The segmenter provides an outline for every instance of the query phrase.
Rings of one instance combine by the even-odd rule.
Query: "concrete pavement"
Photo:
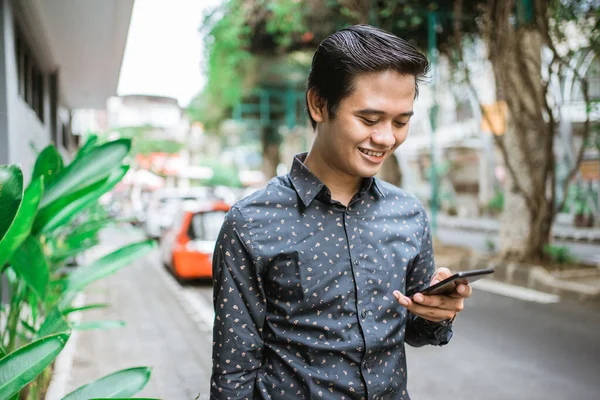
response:
[[[107,320],[122,320],[128,323],[126,327],[108,330],[79,331],[70,376],[66,386],[66,394],[76,388],[117,370],[138,366],[149,366],[153,368],[150,382],[138,396],[174,400],[209,399],[208,393],[211,362],[212,327],[197,324],[186,310],[171,277],[158,262],[158,251],[156,249],[146,257],[123,269],[113,276],[97,282],[86,291],[85,304],[106,303],[110,305],[106,308],[88,311],[81,314],[81,322]],[[143,239],[138,233],[111,231],[108,239],[105,234],[101,251],[108,252],[117,245],[122,245],[127,242]],[[56,393],[56,400],[62,394]]]

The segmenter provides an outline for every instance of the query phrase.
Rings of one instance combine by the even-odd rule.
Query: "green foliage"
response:
[[[22,200],[23,190],[23,176],[21,170],[16,166],[0,166],[0,241],[5,235],[11,226],[19,208]]]
[[[488,202],[487,206],[488,210],[489,210],[494,213],[501,213],[504,209],[504,192],[502,191],[497,191],[493,198]]]
[[[55,335],[48,336],[31,343],[7,355],[0,360],[0,398],[4,399],[8,399],[17,393],[44,371],[57,356],[64,347],[69,337],[68,334],[63,333]]]
[[[116,134],[119,138],[130,139],[132,140],[132,148],[129,154],[134,157],[139,154],[146,155],[159,152],[160,153],[175,154],[182,150],[184,144],[168,139],[157,137],[157,131],[161,131],[161,129],[148,125],[144,125],[140,126],[121,127],[110,131],[111,135]],[[159,137],[162,133],[158,135]]]
[[[543,249],[545,255],[549,257],[551,261],[560,265],[572,264],[576,262],[576,258],[568,247],[564,246],[558,246],[546,244]]]
[[[43,150],[37,157],[32,176],[32,180],[42,177],[46,185],[49,185],[62,169],[63,167],[63,160],[61,156],[53,145],[50,145]]]
[[[580,184],[577,184],[569,186],[567,194],[567,199],[565,203],[565,209],[562,211],[569,211],[576,215],[580,215],[587,216],[593,213],[588,201],[589,194]]]
[[[6,233],[4,240],[0,240],[0,267],[6,262],[11,254],[23,243],[30,233],[33,222],[32,216],[36,215],[37,210],[41,197],[43,189],[42,178],[38,178],[33,180],[25,192],[22,202],[17,210],[16,216],[14,217],[14,221]]]
[[[567,30],[569,29],[569,23],[576,23],[578,29],[581,33],[581,37],[585,37],[588,42],[589,46],[596,54],[600,54],[600,18],[597,17],[600,15],[600,2],[587,0],[549,0],[549,6],[552,17],[550,21],[553,33],[556,37],[558,41],[566,42],[568,38]],[[574,27],[571,24],[570,28]]]
[[[268,33],[274,37],[276,42],[280,48],[290,47],[293,43],[295,35],[304,33],[307,29],[305,18],[305,14],[307,10],[307,6],[303,1],[287,0],[274,0],[267,2],[266,8],[272,13],[266,22],[266,29]]]
[[[207,14],[204,19],[205,48],[208,60],[206,73],[208,77],[208,82],[202,93],[193,100],[188,108],[188,113],[193,121],[201,121],[208,127],[215,126],[224,116],[224,112],[240,100],[244,91],[244,78],[253,68],[252,64],[253,58],[249,51],[251,31],[246,19],[246,8],[241,0],[229,0]]]
[[[144,367],[126,369],[106,376],[98,380],[81,387],[64,397],[63,400],[86,400],[94,398],[122,398],[128,396],[132,396],[143,389],[149,380],[151,372],[150,368]]]
[[[217,160],[208,160],[201,165],[209,167],[213,170],[213,176],[209,179],[205,180],[202,184],[208,186],[221,186],[238,187],[242,187],[242,184],[239,178],[239,173],[238,169],[233,166],[224,165]]]
[[[46,294],[46,289],[49,282],[49,268],[47,259],[43,252],[39,239],[29,234],[26,239],[12,254],[10,258],[10,264],[16,273],[21,276],[27,285],[38,295],[40,299],[44,299]]]
[[[486,250],[489,252],[493,252],[496,250],[496,246],[494,241],[490,238],[487,238],[485,241]]]
[[[76,294],[85,289],[87,285],[118,271],[153,248],[154,243],[147,241],[127,245],[92,263],[73,270],[64,268],[68,259],[77,256],[99,243],[98,232],[112,222],[98,207],[98,199],[120,182],[129,167],[123,163],[131,147],[131,139],[121,139],[100,144],[97,137],[91,136],[70,165],[64,165],[57,151],[51,145],[39,153],[30,184],[24,190],[21,169],[16,166],[0,166],[0,270],[8,283],[9,302],[0,307],[0,358],[0,399],[16,397],[29,400],[37,400],[46,389],[51,375],[48,367],[62,349],[72,329],[105,329],[124,325],[122,321],[101,321],[72,326],[68,319],[70,313],[95,308],[100,305],[72,309],[71,303]],[[111,389],[89,392],[98,397],[132,396],[146,384],[150,369],[141,369],[136,373],[115,373],[131,381],[110,379]]]

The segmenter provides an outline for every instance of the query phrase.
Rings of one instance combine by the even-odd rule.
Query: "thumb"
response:
[[[443,267],[436,270],[432,278],[430,285],[433,285],[451,276],[452,276],[452,272],[447,268]]]

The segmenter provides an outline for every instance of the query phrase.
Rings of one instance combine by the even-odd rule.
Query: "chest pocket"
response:
[[[265,290],[269,299],[277,304],[283,302],[303,310],[321,311],[330,310],[332,305],[343,305],[354,299],[354,284],[348,251],[346,237],[331,229],[326,233],[324,229],[318,229],[311,234],[290,246],[280,249],[276,255],[269,258],[265,279]]]

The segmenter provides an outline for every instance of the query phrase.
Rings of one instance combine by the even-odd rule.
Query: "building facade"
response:
[[[21,164],[25,177],[30,175],[37,153],[52,142],[66,158],[77,147],[78,141],[71,128],[72,110],[79,108],[104,108],[108,97],[115,94],[126,42],[134,0],[88,0],[84,2],[72,0],[0,0],[0,164],[16,163]]]

